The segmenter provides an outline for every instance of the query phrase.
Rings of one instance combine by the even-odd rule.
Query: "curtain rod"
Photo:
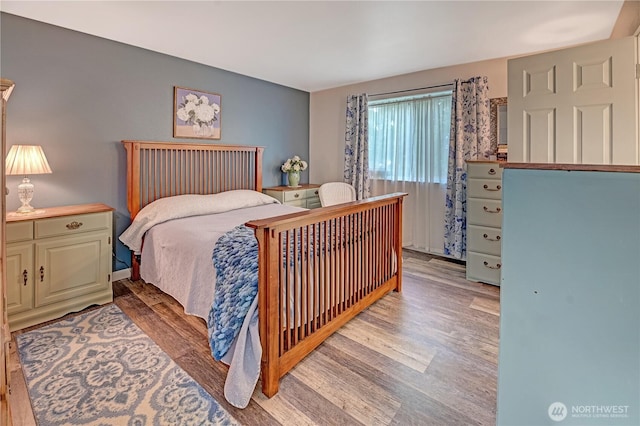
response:
[[[449,84],[445,84],[429,86],[419,88],[409,89],[397,91],[381,93],[371,94],[368,96],[379,96],[393,94],[408,92],[423,90],[429,89],[453,86],[453,83],[447,83]]]

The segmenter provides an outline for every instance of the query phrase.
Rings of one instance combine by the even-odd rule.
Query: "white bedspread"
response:
[[[169,220],[207,214],[222,213],[227,211],[268,204],[279,203],[279,201],[265,194],[250,190],[232,190],[215,194],[205,195],[190,194],[163,198],[157,200],[144,207],[137,215],[135,219],[125,231],[118,238],[136,254],[140,254],[143,238],[146,232],[154,226]]]
[[[207,320],[213,301],[215,286],[215,270],[212,260],[213,249],[216,242],[222,235],[237,226],[252,220],[276,216],[306,210],[301,208],[278,204],[268,204],[215,214],[175,219],[157,224],[147,231],[141,256],[140,274],[142,278],[173,297],[182,304],[187,314],[195,315]],[[258,327],[257,303],[254,302],[233,345],[222,360],[230,366],[225,385],[225,397],[234,406],[244,408],[248,403],[255,387],[260,371],[261,350]]]
[[[212,261],[213,246],[222,235],[235,227],[251,220],[304,211],[304,209],[280,204],[269,204],[221,213],[176,219],[156,225],[147,232],[141,257],[140,273],[145,282],[151,283],[180,302],[183,306],[187,314],[198,316],[206,320],[213,301],[215,280],[215,271]]]

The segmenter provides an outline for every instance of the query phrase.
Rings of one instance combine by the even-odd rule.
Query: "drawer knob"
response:
[[[495,239],[493,238],[489,238],[488,234],[484,233],[486,234],[483,234],[483,238],[489,241],[499,241],[501,240],[501,236],[497,235]]]
[[[25,270],[24,270],[22,275],[23,275],[24,286],[26,286],[28,281],[28,272],[26,268]]]
[[[489,175],[494,175],[496,174],[496,170],[493,168],[491,168],[488,172]]]
[[[499,269],[501,268],[501,264],[497,262],[495,266],[489,265],[490,264],[486,261],[483,262],[483,263],[485,267],[489,268],[490,269]]]
[[[483,188],[488,191],[500,191],[501,189],[501,185],[497,185],[495,189],[494,188],[490,188],[487,184],[483,185]]]
[[[294,195],[295,198],[299,198],[300,194],[297,193],[295,194]]]
[[[483,206],[484,211],[490,213],[500,213],[502,211],[500,207],[498,207],[494,210],[492,210],[485,206]]]
[[[314,194],[317,195],[318,195],[318,190],[314,191]]]
[[[83,224],[82,222],[73,221],[65,226],[68,228],[66,229],[73,230],[80,228]]]

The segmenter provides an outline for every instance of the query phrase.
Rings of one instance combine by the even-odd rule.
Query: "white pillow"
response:
[[[198,195],[192,194],[161,198],[147,205],[138,213],[129,227],[118,238],[136,254],[139,254],[142,246],[142,240],[145,232],[153,226],[170,220],[179,218],[224,212],[244,208],[267,204],[280,203],[278,200],[260,192],[249,190],[233,190],[210,195]]]

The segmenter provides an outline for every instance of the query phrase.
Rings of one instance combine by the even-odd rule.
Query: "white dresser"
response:
[[[28,215],[12,213],[7,213],[6,238],[6,260],[8,321],[11,331],[27,327],[60,317],[70,312],[79,311],[94,304],[104,304],[113,301],[111,280],[112,266],[112,207],[97,203],[84,205],[47,208],[40,212]]]
[[[502,198],[502,170],[498,161],[468,161],[467,166],[467,252],[466,279],[500,286],[501,264],[501,254]]]
[[[274,198],[275,198],[284,204],[311,209],[321,207],[321,206],[318,194],[319,185],[315,184],[302,184],[298,187],[278,186],[279,187],[264,188],[262,192]]]

